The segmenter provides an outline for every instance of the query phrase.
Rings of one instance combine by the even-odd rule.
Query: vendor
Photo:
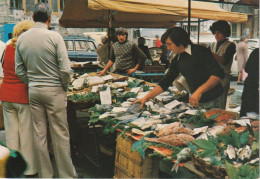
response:
[[[115,65],[116,73],[120,73],[119,74],[131,76],[132,74],[133,73],[143,65],[145,60],[147,57],[146,56],[138,46],[134,43],[127,40],[128,34],[127,30],[124,28],[120,27],[116,32],[117,38],[118,38],[118,42],[114,43],[112,47],[112,52],[110,58],[110,59],[105,67],[102,71],[98,72],[99,75],[104,75],[109,68],[115,63]]]
[[[163,41],[166,41],[167,47],[168,49],[173,51],[176,55],[171,62],[168,71],[151,92],[141,99],[134,102],[137,103],[141,103],[141,108],[150,99],[156,96],[166,90],[179,75],[180,73],[186,78],[191,94],[189,101],[192,106],[197,107],[201,107],[207,109],[213,108],[214,107],[223,109],[223,88],[220,82],[224,77],[224,73],[222,68],[218,64],[209,50],[206,48],[192,43],[187,32],[182,28],[178,27],[174,27],[169,29],[165,32]]]
[[[219,21],[213,23],[211,27],[210,28],[211,32],[214,34],[216,41],[210,47],[212,54],[219,64],[224,71],[225,75],[225,78],[221,80],[221,83],[224,89],[224,104],[222,105],[226,106],[226,104],[228,93],[230,86],[230,81],[231,77],[230,76],[231,70],[231,66],[233,61],[233,57],[236,51],[236,47],[234,43],[230,42],[228,39],[231,33],[230,26],[226,21],[219,20]]]

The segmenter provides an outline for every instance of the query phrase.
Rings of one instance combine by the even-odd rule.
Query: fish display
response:
[[[190,135],[186,134],[172,134],[170,135],[164,136],[157,138],[151,138],[145,137],[144,139],[147,141],[153,142],[160,143],[173,146],[177,147],[180,146],[185,146],[187,145],[187,141],[192,141],[196,139]]]

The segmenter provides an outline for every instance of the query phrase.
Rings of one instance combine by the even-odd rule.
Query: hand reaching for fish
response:
[[[142,109],[144,105],[147,101],[145,98],[145,97],[142,98],[137,100],[132,104],[140,103],[141,105],[140,104],[140,109]]]
[[[198,107],[200,99],[201,99],[202,95],[200,92],[195,91],[190,97],[189,101],[190,105],[194,107]]]

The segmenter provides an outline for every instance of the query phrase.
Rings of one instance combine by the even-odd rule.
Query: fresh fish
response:
[[[251,155],[252,155],[252,151],[250,147],[247,145],[245,147],[238,149],[237,154],[238,158],[242,161],[246,159],[250,159]]]
[[[186,160],[190,158],[190,150],[191,152],[190,148],[187,147],[183,149],[177,154],[177,159],[174,165],[171,170],[172,171],[174,171],[175,169],[176,173],[178,172],[179,164],[182,160]]]
[[[165,108],[159,108],[158,112],[161,114],[163,113],[166,114],[171,114],[173,112],[169,109]]]
[[[179,106],[173,109],[172,108],[172,113],[179,113],[183,112],[187,110],[185,105],[184,105],[182,102]]]
[[[211,162],[212,159],[209,157],[204,157],[203,160],[207,162]],[[221,160],[221,156],[213,156],[218,160],[216,161],[220,161]]]
[[[120,104],[122,105],[120,106],[124,107],[128,107],[132,106],[133,103],[128,101],[126,101]]]
[[[77,90],[79,90],[84,88],[85,80],[84,78],[79,78],[75,80],[74,80],[72,84],[73,88]]]
[[[122,107],[114,107],[111,112],[114,113],[122,113],[126,112],[128,108]]]
[[[169,124],[154,124],[152,127],[153,130],[158,131],[158,130],[163,128]]]
[[[136,101],[136,98],[128,98],[127,101],[132,102]]]
[[[134,128],[132,128],[132,132],[139,135],[144,135],[144,136],[153,132],[154,131],[144,131]]]
[[[236,150],[235,149],[232,145],[228,145],[226,151],[225,149],[224,154],[226,154],[227,155],[229,159],[236,159]]]
[[[137,126],[141,128],[144,124],[146,122],[144,117],[141,117],[137,119],[130,123],[132,125]]]
[[[181,118],[185,116],[185,115],[184,111],[183,113],[181,113],[176,117]]]
[[[149,128],[154,124],[159,124],[163,122],[160,120],[148,120],[146,121],[145,122],[141,127],[142,130]]]
[[[195,139],[203,139],[207,140],[207,138],[208,140],[207,135],[212,136],[216,136],[216,135],[221,133],[225,130],[226,126],[224,125],[219,125],[215,126],[211,128],[207,129],[207,131],[203,133],[198,137]]]
[[[206,126],[202,127],[193,129],[193,135],[197,135],[197,134],[206,132],[208,128],[208,126]]]
[[[233,120],[234,125],[235,124],[239,124],[241,126],[247,126],[247,124],[251,126],[250,120],[248,119],[241,119],[239,120]]]
[[[157,131],[155,133],[156,136],[160,137],[161,136],[165,136],[171,133],[173,129],[173,128],[181,126],[180,125],[180,123],[178,122],[174,122],[172,123],[167,125],[162,128],[161,128]]]
[[[144,111],[141,116],[144,117],[152,116],[150,115],[152,114],[148,111]]]
[[[127,113],[136,113],[140,112],[140,109],[141,103],[136,103],[134,104],[127,109],[126,112]]]
[[[259,120],[259,114],[258,114],[254,112],[249,112],[245,114],[247,115],[247,117],[251,119],[258,120]]]
[[[135,114],[131,114],[133,115],[124,115],[119,117],[115,117],[116,120],[121,120],[119,121],[131,119],[137,117],[137,115]]]
[[[144,139],[148,141],[153,142],[160,143],[173,146],[183,146],[187,145],[187,141],[191,141],[195,140],[191,135],[185,134],[172,134],[170,135],[157,138],[151,138],[145,137]]]
[[[256,158],[246,163],[247,164],[254,164],[258,162],[259,162],[259,158]]]
[[[156,120],[160,119],[160,115],[152,115],[148,118]]]
[[[176,107],[182,103],[177,100],[175,100],[165,105],[165,108],[170,109],[172,109]]]

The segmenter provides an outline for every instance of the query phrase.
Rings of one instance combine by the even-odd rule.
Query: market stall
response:
[[[258,153],[258,132],[259,121],[258,116],[252,115],[239,120],[238,114],[218,109],[214,109],[207,111],[200,109],[194,109],[185,102],[185,92],[178,92],[178,90],[172,87],[151,101],[147,102],[143,110],[141,112],[138,104],[134,105],[131,103],[146,94],[153,88],[153,84],[119,75],[111,74],[101,77],[93,73],[80,76],[72,83],[71,92],[68,93],[68,100],[80,108],[85,108],[89,114],[88,125],[93,126],[96,124],[102,125],[103,134],[107,135],[111,133],[119,132],[116,148],[115,159],[115,177],[119,178],[124,177],[155,177],[157,168],[150,156],[161,156],[175,163],[173,170],[178,171],[178,166],[182,166],[201,177],[205,176],[222,177],[228,176],[232,178],[247,175],[253,177],[257,175],[259,162]],[[148,173],[144,173],[147,169],[147,164],[153,172]],[[127,136],[132,140],[126,140]],[[182,163],[183,158],[187,161]]]

